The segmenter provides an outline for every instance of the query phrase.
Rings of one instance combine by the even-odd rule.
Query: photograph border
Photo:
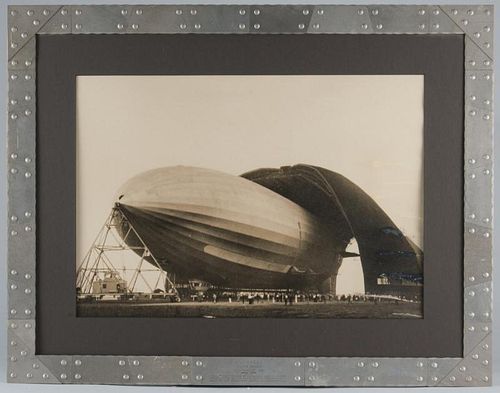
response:
[[[492,223],[493,105],[493,5],[459,5],[453,6],[423,5],[371,5],[367,6],[333,5],[141,5],[23,6],[13,5],[8,7],[8,69],[9,73],[8,152],[8,308],[8,382],[37,383],[84,383],[152,385],[375,386],[483,386],[491,384]],[[35,351],[36,275],[36,44],[38,34],[91,34],[144,34],[223,33],[256,34],[267,33],[302,34],[462,34],[465,42],[464,119],[464,280],[463,307],[464,314],[463,358],[343,358],[329,357],[313,358],[150,356],[119,356],[37,355]]]

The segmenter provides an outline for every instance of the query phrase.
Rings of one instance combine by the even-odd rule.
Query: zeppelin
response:
[[[177,282],[197,279],[222,288],[261,289],[311,289],[334,293],[337,273],[344,257],[359,255],[345,252],[353,238],[357,241],[362,266],[366,293],[387,293],[387,286],[380,285],[381,277],[400,275],[421,279],[423,268],[423,253],[411,240],[406,237],[373,199],[359,187],[340,174],[320,167],[301,164],[278,168],[262,168],[236,176],[208,169],[180,166],[155,169],[132,178],[120,189],[116,197],[115,206],[127,220],[117,226],[121,237],[133,249],[144,244],[165,271],[175,275]],[[132,237],[128,229],[130,225],[135,229]]]

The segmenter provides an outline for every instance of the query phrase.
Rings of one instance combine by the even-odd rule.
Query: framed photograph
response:
[[[9,122],[8,126],[9,244],[8,256],[9,324],[8,381],[26,383],[82,383],[148,385],[330,386],[482,386],[491,384],[492,159],[493,6],[283,5],[138,5],[26,6],[9,6]]]

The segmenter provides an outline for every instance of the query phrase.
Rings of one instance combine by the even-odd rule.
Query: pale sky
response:
[[[320,166],[340,173],[358,185],[378,203],[406,235],[422,248],[423,244],[423,75],[336,75],[332,76],[78,76],[77,85],[77,266],[81,262],[110,211],[116,190],[132,176],[154,168],[178,165],[205,167],[236,175],[261,167],[277,167],[302,163]],[[345,259],[339,272],[337,293],[363,292],[362,272],[359,258]],[[116,265],[118,269],[134,266],[133,258],[122,256]]]

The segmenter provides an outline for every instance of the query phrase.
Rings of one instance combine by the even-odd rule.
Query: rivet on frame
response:
[[[483,360],[482,363],[485,367],[486,366],[489,364],[489,361],[487,360]]]
[[[76,24],[75,27],[77,30],[81,30],[82,26],[81,24]]]
[[[479,32],[475,32],[474,35],[475,38],[480,38],[481,37],[481,33]]]
[[[131,363],[135,366],[139,366],[140,364],[141,363],[137,360],[135,360]]]
[[[117,29],[122,30],[124,27],[124,25],[120,23],[116,25]]]
[[[298,28],[301,29],[301,30],[305,28],[305,25],[301,23],[302,24],[298,24]]]
[[[471,290],[469,293],[469,296],[474,297],[475,296],[475,292]]]
[[[28,34],[26,32],[22,32],[24,33],[21,33],[21,38],[23,38],[23,39],[27,38]]]
[[[471,358],[475,360],[479,359],[479,355],[478,354],[474,354],[470,357],[473,357]]]
[[[476,175],[473,173],[469,175],[469,178],[474,179],[476,178]],[[476,231],[473,229],[468,232],[473,233]]]
[[[10,12],[11,16],[16,16],[17,15],[17,11],[15,10],[13,10]]]
[[[11,48],[15,49],[15,47],[16,49],[18,45],[16,44],[18,43],[13,42],[11,44]]]
[[[373,9],[371,13],[373,14],[371,15],[378,15],[379,12],[378,9]]]
[[[67,365],[67,361],[64,359],[63,358],[60,362],[60,363],[62,366],[66,366]]]
[[[48,16],[50,13],[51,12],[47,9],[44,9],[42,13],[43,13],[44,16]]]
[[[48,379],[49,377],[50,376],[46,373],[43,373],[42,376],[43,379]]]
[[[314,29],[319,29],[320,27],[321,26],[317,23],[313,24],[313,26]]]
[[[379,31],[380,30],[383,28],[383,25],[381,24],[377,24],[376,27]]]
[[[17,344],[17,342],[15,341],[11,341],[10,344],[12,346],[16,346]]]
[[[323,15],[324,14],[324,10],[322,9],[318,9],[317,12],[318,15]]]
[[[32,326],[31,323],[25,323],[24,327],[27,329],[31,329]]]
[[[13,230],[12,229],[11,234],[13,236],[15,236],[19,233],[17,231]]]
[[[11,284],[10,289],[12,290],[16,290],[18,288],[16,284]]]
[[[10,219],[12,222],[16,222],[18,219],[18,217],[14,215],[13,216],[12,215]]]
[[[300,367],[301,366],[301,362],[299,361],[297,361],[294,363],[295,367]]]
[[[488,382],[489,380],[488,376],[484,376],[483,379],[483,381]]]
[[[29,16],[33,16],[34,12],[34,11],[30,9],[31,10],[29,10],[25,13]]]
[[[75,366],[80,366],[82,364],[81,360],[78,359],[74,361]]]
[[[372,367],[377,368],[379,367],[379,363],[377,362],[373,362],[372,365]]]
[[[196,15],[197,14],[197,10],[195,9],[191,9],[190,12],[191,15]]]
[[[488,326],[485,326],[481,329],[485,332],[488,332],[489,331],[489,327]]]
[[[10,324],[11,329],[16,329],[18,327],[16,323],[14,323],[14,322]]]
[[[468,314],[471,319],[473,319],[475,317],[475,313],[473,312],[469,312],[469,314]]]
[[[9,171],[13,174],[15,174],[19,171],[15,168],[13,168]],[[16,117],[14,118],[17,118],[17,114]]]
[[[16,74],[12,74],[10,77],[11,80],[16,80],[18,77],[18,75]]]
[[[67,9],[63,9],[60,11],[61,15],[67,15],[68,12]]]
[[[467,11],[467,15],[472,16],[474,15],[474,11],[470,9]]]
[[[24,357],[27,356],[27,351],[26,350],[22,350],[20,353],[20,355]]]
[[[483,29],[485,32],[490,32],[491,30],[490,26],[484,26]]]
[[[471,159],[470,158],[468,162],[471,164],[475,164],[476,162],[476,160],[472,158]]]
[[[490,174],[490,170],[489,169],[485,169],[484,171],[483,169],[483,174],[485,175],[489,175]]]
[[[201,361],[196,361],[195,365],[196,363],[196,366],[200,366],[199,367],[203,365],[203,362]]]
[[[476,79],[476,75],[475,74],[472,74],[468,77],[472,80],[475,80]]]
[[[41,23],[40,22],[39,20],[33,20],[33,25],[37,26]]]
[[[199,30],[201,28],[201,24],[196,24],[194,25],[195,29]]]
[[[76,9],[75,11],[75,15],[80,16],[82,13],[83,12],[79,9]]]
[[[485,114],[483,117],[484,120],[490,120],[490,115],[489,114]]]
[[[471,95],[470,97],[471,101],[474,101],[478,98],[474,95]]]
[[[125,380],[129,380],[130,376],[127,374],[125,374],[121,377]]]
[[[488,350],[489,349],[489,345],[487,344],[483,344],[482,349],[484,350]]]
[[[74,378],[77,380],[81,379],[81,374],[78,374],[78,373],[74,375]]]
[[[425,9],[421,9],[418,11],[419,15],[425,15],[426,12]]]
[[[239,25],[239,29],[245,29],[246,26],[244,25],[246,24],[240,23]]]
[[[185,28],[186,30],[187,25],[185,24],[180,24],[179,27],[184,30]]]
[[[467,19],[463,19],[465,20],[462,20],[462,24],[464,25],[468,25],[469,21]]]
[[[490,105],[491,104],[490,100],[486,99],[482,102],[486,105]]]
[[[67,379],[67,375],[64,373],[63,372],[60,376],[61,379],[63,380]]]
[[[24,214],[26,218],[27,216],[27,218],[31,217],[32,213],[30,211],[26,211]]]
[[[358,15],[363,15],[364,14],[364,10],[362,9],[358,9],[357,12]]]
[[[253,11],[254,15],[260,15],[260,10],[258,9],[256,9]]]
[[[142,15],[143,11],[142,9],[138,9],[135,11],[136,15]]]
[[[18,359],[14,356],[11,356],[10,359],[11,362],[16,362],[17,360]]]
[[[470,276],[469,279],[470,282],[474,282],[475,281],[475,277],[474,276]]]
[[[137,377],[137,379],[142,380],[143,380],[144,377],[143,374],[138,374]]]
[[[468,382],[470,382],[474,379],[473,378],[472,376],[468,376],[464,379]]]
[[[25,229],[26,232],[29,232],[33,229],[29,226],[26,226]],[[31,176],[31,174],[28,176],[26,177],[29,177]],[[28,171],[27,174],[29,173]]]
[[[422,376],[418,376],[417,379],[418,382],[422,382],[424,379]]]
[[[32,373],[27,373],[26,376],[29,380],[30,379],[33,377]]]
[[[419,29],[424,30],[426,26],[426,25],[422,23],[422,24],[419,25]]]
[[[471,326],[467,329],[471,332],[474,332],[475,331],[475,327],[474,326]]]
[[[119,360],[118,362],[119,366],[124,366],[125,365],[125,361],[123,360]]]
[[[24,99],[27,101],[29,101],[33,98],[29,95],[26,95]]]
[[[26,76],[25,74],[25,80],[31,80],[32,79],[31,75],[27,74]]]
[[[14,276],[18,274],[18,272],[17,271],[13,269],[14,270],[11,270],[10,274]]]
[[[365,366],[364,362],[359,362],[358,361],[357,366],[361,368]]]
[[[374,382],[375,381],[375,377],[374,376],[370,376],[366,379],[370,382]]]
[[[26,295],[27,293],[27,295],[31,294],[31,289],[30,288],[26,288],[24,291]]]
[[[423,362],[418,362],[417,365],[418,368],[422,368],[424,366]]]
[[[121,12],[121,14],[125,16],[126,14],[127,16],[128,11],[126,9],[122,9]]]
[[[355,376],[354,375],[353,380],[356,382],[360,381],[360,377],[359,376]]]
[[[316,365],[316,363],[311,361],[311,363],[310,361],[308,365],[310,366],[308,367],[315,367]]]
[[[368,25],[366,24],[362,24],[361,27],[362,29],[366,30],[368,27]]]
[[[487,287],[482,290],[486,293],[489,293],[490,289]]]
[[[176,15],[182,15],[182,10],[180,9],[178,9],[175,11]]]
[[[465,372],[467,370],[466,366],[462,366],[458,369],[462,372]]]
[[[484,75],[484,79],[486,80],[490,80],[491,76],[489,74],[485,74],[487,75]]]
[[[26,116],[30,116],[32,112],[30,111],[32,110],[27,109],[26,111],[25,109],[25,114]]]
[[[246,10],[244,9],[240,9],[239,12],[239,14],[243,16],[244,15],[246,14]]]
[[[438,380],[439,379],[435,376],[434,376],[430,379],[434,382],[437,382]]]
[[[434,15],[439,15],[440,13],[441,12],[437,9],[436,8],[433,12]]]
[[[14,33],[18,31],[18,28],[16,26],[12,26],[10,30],[10,31]]]
[[[25,66],[28,67],[32,65],[32,62],[30,60],[26,60],[25,62]]]
[[[490,274],[488,272],[484,272],[483,275],[484,278],[489,278]],[[488,314],[489,317],[489,313],[485,313],[484,313],[486,317],[486,314]]]
[[[200,375],[196,375],[195,379],[197,380],[201,380],[204,378]]]
[[[30,309],[26,309],[25,312],[26,315],[31,315],[32,311]]]
[[[486,42],[482,45],[486,48],[490,48],[491,44],[488,42]]]
[[[187,362],[189,361],[183,360],[181,363],[182,366],[188,366],[189,363]]]
[[[188,377],[186,374],[182,374],[181,379],[185,380],[189,378]]]
[[[315,380],[315,376],[310,376],[307,378],[311,381],[314,381]]]
[[[10,101],[11,105],[15,105],[19,102],[15,99],[11,99]]]
[[[17,377],[17,375],[13,372],[12,371],[9,375],[9,377],[13,379]]]
[[[309,14],[309,10],[307,9],[305,9],[302,11],[303,15],[308,15]]]
[[[434,29],[439,29],[440,27],[441,26],[437,23],[433,24],[433,26]]]
[[[471,110],[469,113],[470,116],[475,116],[477,112],[475,110]]]
[[[254,29],[258,30],[259,28],[260,30],[260,26],[261,27],[259,23],[255,23],[257,24],[254,24]]]

